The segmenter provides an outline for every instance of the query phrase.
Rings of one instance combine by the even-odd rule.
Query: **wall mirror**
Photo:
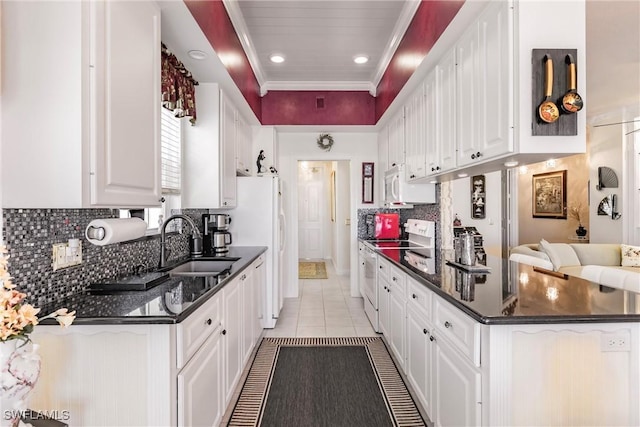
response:
[[[374,203],[374,197],[373,193],[374,185],[373,186],[374,178],[374,162],[362,162],[362,203],[370,204]]]

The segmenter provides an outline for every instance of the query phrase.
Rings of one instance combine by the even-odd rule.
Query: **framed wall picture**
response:
[[[485,179],[485,175],[479,175],[471,177],[471,217],[474,219],[484,219],[485,217],[486,194]]]
[[[373,184],[374,180],[374,163],[370,162],[362,162],[362,203],[370,204],[374,202],[373,192],[374,186]]]
[[[532,212],[534,218],[542,218],[567,219],[566,199],[566,170],[533,175],[532,180]]]

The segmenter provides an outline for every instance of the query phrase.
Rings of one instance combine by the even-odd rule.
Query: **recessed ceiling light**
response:
[[[205,52],[198,50],[190,50],[189,52],[188,50],[188,55],[192,58],[197,60],[201,60],[206,58],[207,56]]]
[[[468,174],[466,173],[459,173],[456,175],[460,178],[463,178],[468,176]]]
[[[369,60],[368,56],[364,55],[357,55],[359,56],[355,56],[353,59],[356,64],[365,64]]]
[[[504,166],[509,168],[514,167],[518,165],[518,161],[508,161],[504,163]]]
[[[275,63],[280,63],[284,62],[285,59],[283,55],[277,54],[273,54],[270,56],[270,60]]]

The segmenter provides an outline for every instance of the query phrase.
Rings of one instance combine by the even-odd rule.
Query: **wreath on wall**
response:
[[[330,150],[334,143],[334,141],[331,135],[329,134],[320,134],[317,140],[317,145],[322,149],[327,151],[331,151]]]

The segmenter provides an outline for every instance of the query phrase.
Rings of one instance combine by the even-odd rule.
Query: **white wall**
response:
[[[619,126],[608,126],[590,129],[590,161],[589,173],[590,185],[589,189],[590,193],[589,209],[590,213],[589,230],[591,243],[619,243],[623,241],[623,225],[624,217],[614,221],[608,216],[597,215],[598,206],[601,200],[608,195],[613,194],[617,195],[618,212],[622,212],[624,204],[622,164],[623,127]],[[614,170],[618,178],[619,188],[608,188],[600,190],[595,189],[598,182],[598,169],[602,165]]]
[[[344,161],[339,161],[336,165],[336,220],[334,224],[335,229],[334,240],[334,265],[337,273],[341,275],[349,274],[350,270],[350,222],[358,219],[350,216],[351,200],[361,200],[360,193],[356,194],[351,194],[350,189],[350,162]]]
[[[452,212],[454,216],[457,213],[462,222],[462,226],[474,226],[483,235],[485,251],[497,256],[501,256],[501,243],[502,239],[501,222],[502,199],[501,186],[501,171],[492,172],[485,175],[485,191],[486,195],[485,206],[485,219],[471,219],[471,177],[464,178],[451,181],[452,205]],[[448,227],[453,227],[452,222]]]
[[[361,162],[377,162],[377,134],[372,128],[372,132],[330,132],[335,142],[330,152],[318,148],[316,141],[319,133],[313,132],[288,132],[278,131],[278,158],[279,172],[286,195],[284,202],[284,207],[288,228],[285,245],[284,258],[285,263],[284,267],[285,297],[298,297],[297,263],[298,249],[297,216],[297,165],[300,160],[350,160],[349,181],[349,190],[352,202],[349,211],[349,215],[352,220],[349,229],[350,239],[349,246],[350,262],[351,296],[358,296],[357,281],[357,208],[373,207],[369,205],[362,205],[360,198],[354,196],[361,193]],[[375,194],[375,200],[379,200],[379,195]]]

